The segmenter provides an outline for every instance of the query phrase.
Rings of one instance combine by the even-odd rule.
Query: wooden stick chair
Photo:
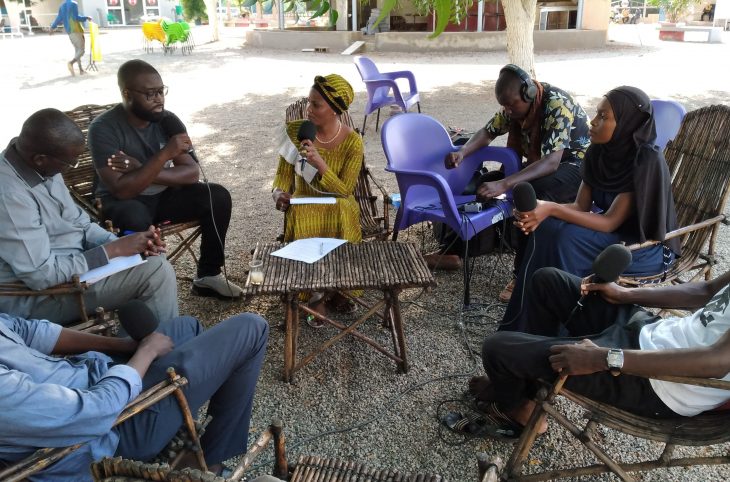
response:
[[[193,444],[198,463],[206,469],[203,453],[193,417],[182,389],[188,383],[187,379],[178,375],[173,368],[168,368],[169,379],[159,383],[140,394],[134,401],[130,402],[120,414],[115,422],[115,426],[125,421],[166,397],[174,394],[182,411],[184,424],[188,431]],[[30,456],[0,471],[0,479],[4,482],[12,482],[21,481],[33,474],[37,473],[81,447],[83,443],[67,447],[40,449]],[[177,461],[181,458],[182,454],[178,454]]]
[[[114,230],[110,221],[102,219],[102,207],[101,202],[95,195],[96,181],[96,172],[91,154],[87,147],[78,159],[80,165],[64,174],[64,181],[74,199],[89,215],[94,221],[104,223],[107,229]],[[174,235],[178,241],[174,248],[167,255],[169,261],[174,264],[182,254],[188,253],[197,265],[197,255],[192,248],[194,243],[201,234],[200,226],[197,221],[191,221],[164,225],[160,227],[161,237],[166,238]],[[80,106],[66,113],[78,126],[87,138],[89,124],[99,115],[118,104],[108,104],[106,105],[86,105]]]
[[[287,479],[287,467],[285,451],[285,441],[282,422],[276,419],[259,437],[246,454],[242,455],[239,462],[229,477],[224,478],[205,471],[190,469],[175,470],[167,464],[152,464],[124,459],[120,457],[106,458],[92,464],[91,469],[93,477],[96,482],[145,481],[194,482],[230,482],[243,480],[246,470],[251,466],[255,459],[273,439],[275,455],[274,475],[282,479]]]
[[[635,415],[569,391],[563,387],[567,376],[558,378],[549,391],[543,387],[538,394],[534,411],[511,455],[503,475],[505,479],[512,480],[534,481],[568,477],[580,477],[608,472],[612,472],[625,481],[635,480],[627,473],[637,471],[646,471],[659,468],[725,464],[730,463],[730,456],[703,456],[671,458],[677,445],[694,446],[706,446],[730,441],[730,411],[710,411],[691,417],[678,416],[668,419],[654,419]],[[522,475],[522,467],[536,439],[538,429],[548,414],[593,453],[600,463],[581,467],[573,467]],[[597,444],[594,438],[598,424],[617,430],[628,435],[664,443],[664,448],[658,459],[634,463],[622,463],[615,460]],[[571,421],[553,403],[559,394],[586,409],[584,417],[588,420],[583,429]],[[714,379],[679,377],[657,377],[650,378],[678,383],[730,390],[730,382]]]
[[[72,281],[41,290],[33,290],[29,288],[22,282],[4,283],[0,283],[0,296],[53,296],[66,295],[76,297],[79,307],[79,315],[80,323],[69,327],[70,328],[91,333],[109,334],[115,330],[118,325],[113,313],[106,313],[102,307],[97,307],[94,316],[89,316],[83,295],[88,286],[85,282],[80,282],[78,275],[73,275]]]
[[[375,178],[364,159],[354,192],[354,196],[358,203],[360,211],[360,221],[363,239],[371,239],[384,240],[388,238],[391,230],[389,223],[389,207],[391,201],[387,192]],[[306,118],[306,111],[308,103],[308,98],[302,98],[289,106],[286,110],[286,123]],[[344,112],[341,117],[342,123],[356,130],[349,112]],[[381,215],[379,210],[378,196],[373,193],[371,182],[379,191],[383,198]]]
[[[687,114],[675,139],[669,142],[665,150],[665,155],[672,178],[672,185],[679,228],[667,234],[667,239],[681,238],[682,254],[666,272],[651,276],[621,278],[623,284],[637,286],[649,283],[666,282],[679,283],[681,275],[690,274],[690,282],[704,277],[710,280],[712,267],[717,262],[715,258],[715,245],[720,224],[726,222],[724,211],[730,191],[730,106],[716,105],[700,108]],[[655,240],[629,246],[633,250],[657,244]]]

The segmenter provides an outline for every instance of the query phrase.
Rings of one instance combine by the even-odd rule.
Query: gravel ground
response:
[[[259,382],[251,429],[253,438],[273,417],[284,419],[291,461],[301,454],[334,456],[406,471],[436,472],[453,481],[476,480],[475,453],[482,451],[508,458],[512,446],[484,439],[462,441],[451,436],[441,436],[435,416],[440,401],[460,397],[468,377],[482,369],[469,350],[478,350],[482,338],[495,329],[494,318],[500,318],[502,307],[492,306],[460,316],[462,281],[459,273],[437,273],[438,286],[425,294],[415,289],[402,293],[403,312],[411,370],[405,375],[396,373],[392,362],[360,343],[345,339],[299,372],[293,385],[281,382],[283,331],[277,328],[283,320],[283,311],[275,298],[259,298],[246,303],[222,303],[190,296],[188,281],[179,281],[181,309],[211,324],[240,311],[255,311],[268,319],[272,326],[268,355]],[[208,177],[230,188],[235,207],[227,244],[229,276],[242,282],[254,243],[274,239],[281,229],[281,214],[274,211],[269,193],[276,166],[271,137],[288,103],[306,94],[314,74],[340,73],[350,80],[357,93],[351,113],[359,124],[365,100],[364,89],[350,58],[335,53],[316,54],[255,49],[244,46],[239,29],[224,29],[222,42],[200,45],[191,56],[143,54],[138,30],[115,30],[100,37],[105,57],[98,71],[84,77],[69,78],[63,60],[70,55],[70,46],[64,35],[0,41],[0,51],[7,67],[0,81],[5,114],[0,121],[0,143],[7,143],[30,113],[48,105],[66,110],[85,103],[107,103],[119,98],[114,76],[118,65],[131,58],[142,58],[157,66],[170,90],[166,105],[186,122]],[[652,96],[677,99],[691,109],[710,104],[728,102],[727,72],[728,44],[659,43],[649,26],[621,26],[610,31],[611,42],[602,50],[561,51],[536,55],[539,77],[569,90],[591,115],[600,96],[615,85],[628,84],[640,86]],[[370,54],[382,69],[413,69],[423,93],[423,110],[448,125],[477,130],[497,107],[491,92],[500,67],[507,62],[506,53],[459,52],[451,54]],[[592,461],[578,443],[552,424],[550,431],[539,439],[529,459],[529,467],[563,467]],[[512,259],[508,254],[478,258],[472,285],[474,301],[490,303],[507,280]],[[600,430],[610,453],[624,453],[624,460],[633,461],[660,451],[659,445]],[[644,480],[726,480],[730,475],[727,469],[696,468],[663,470],[640,476]],[[394,178],[383,171],[385,160],[372,119],[365,137],[368,162],[390,192],[398,191]],[[328,329],[314,330],[304,325],[299,339],[302,353],[333,334]],[[425,252],[434,247],[428,228],[413,227],[398,239],[417,243]],[[723,228],[718,244],[721,273],[728,265],[728,232]],[[364,331],[387,344],[389,335],[372,322]],[[192,275],[192,262],[184,259],[176,269],[182,277]],[[194,30],[199,45],[208,34],[204,27]],[[580,413],[564,401],[574,419]],[[254,469],[253,475],[270,469],[267,465]],[[727,445],[708,450],[726,453]]]

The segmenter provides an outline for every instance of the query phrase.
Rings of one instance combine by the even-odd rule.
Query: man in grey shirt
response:
[[[107,264],[112,258],[137,254],[148,256],[147,262],[108,277],[91,285],[84,295],[86,306],[90,309],[100,306],[111,310],[132,299],[139,299],[145,302],[160,320],[168,320],[178,315],[176,279],[172,268],[165,258],[157,255],[165,250],[153,225],[147,230],[119,238],[92,222],[86,213],[75,204],[60,174],[74,167],[77,158],[84,150],[84,136],[73,121],[59,110],[45,109],[32,114],[24,123],[19,137],[13,139],[0,155],[0,283],[21,282],[36,291],[69,281],[74,276]],[[0,311],[26,318],[51,319],[63,325],[79,319],[79,306],[74,296],[0,296]]]

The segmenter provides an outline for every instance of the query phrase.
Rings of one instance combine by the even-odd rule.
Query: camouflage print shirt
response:
[[[546,83],[542,83],[544,88],[543,99],[543,119],[541,141],[541,158],[553,152],[563,149],[564,151],[561,162],[573,162],[579,165],[585,155],[585,151],[590,143],[588,133],[589,127],[587,114],[581,106],[565,91]],[[486,131],[495,137],[505,134],[509,132],[510,117],[502,110],[495,114],[485,127]],[[529,152],[529,138],[527,133],[523,132],[522,139],[523,152]]]

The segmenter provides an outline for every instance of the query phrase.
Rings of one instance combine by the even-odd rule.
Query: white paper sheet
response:
[[[346,240],[330,238],[307,238],[294,241],[280,249],[271,253],[271,255],[287,259],[302,261],[311,264],[321,259],[334,249],[347,242]]]
[[[132,256],[112,258],[106,265],[90,270],[79,277],[81,282],[92,284],[114,274],[125,270],[146,262],[147,261],[138,254]]]
[[[294,197],[290,199],[290,205],[315,204],[336,204],[336,198],[332,197]]]

